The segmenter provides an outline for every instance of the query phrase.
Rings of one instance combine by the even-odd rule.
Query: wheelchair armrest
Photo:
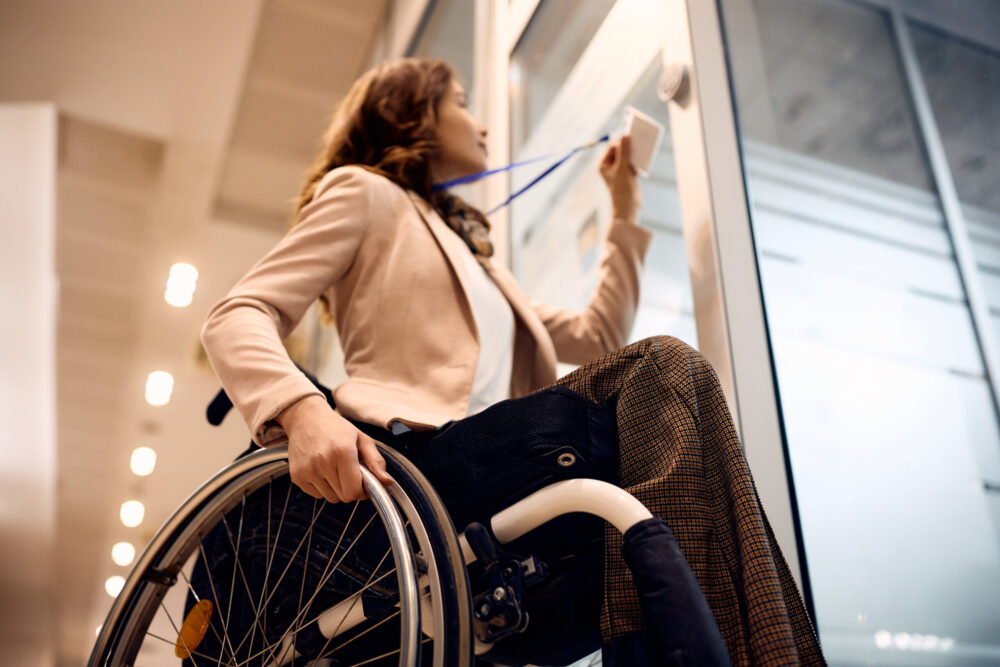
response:
[[[206,417],[209,423],[214,426],[219,426],[233,406],[233,403],[224,389],[220,389],[207,407],[206,412]]]

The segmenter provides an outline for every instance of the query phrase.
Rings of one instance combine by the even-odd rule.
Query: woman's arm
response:
[[[346,495],[360,495],[360,473],[357,469],[358,448],[362,442],[356,429],[326,405],[322,395],[294,365],[281,343],[316,299],[344,275],[353,262],[370,220],[372,175],[358,167],[340,167],[329,172],[320,183],[312,201],[302,208],[297,224],[210,310],[200,336],[208,357],[225,389],[249,426],[254,440],[263,447],[283,441],[288,434],[293,479],[308,492],[332,500],[349,498],[323,487],[321,473],[310,488],[301,473],[295,474],[313,456],[325,457],[320,468],[353,452],[354,468],[343,472],[329,468],[329,477],[349,476]],[[361,455],[371,468],[380,461],[373,443],[366,443]],[[292,456],[296,447],[308,450],[307,456]],[[327,433],[321,443],[317,433]]]
[[[572,364],[583,364],[619,348],[626,343],[634,320],[638,304],[641,270],[645,254],[652,237],[651,231],[621,218],[614,218],[611,222],[600,270],[599,283],[587,307],[581,312],[558,308],[534,302],[533,307],[552,338],[558,359]]]
[[[625,345],[632,326],[638,304],[642,264],[653,232],[638,225],[638,212],[642,201],[636,173],[630,162],[630,137],[625,135],[620,144],[611,144],[598,167],[612,199],[613,218],[608,231],[598,286],[586,309],[579,312],[533,303],[533,307],[545,326],[554,343],[558,360],[581,365]]]

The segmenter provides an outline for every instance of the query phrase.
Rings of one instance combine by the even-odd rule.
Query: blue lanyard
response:
[[[505,206],[532,187],[578,152],[598,145],[608,140],[611,136],[607,134],[598,139],[572,149],[521,189],[511,195],[503,202],[486,213],[487,217]],[[455,186],[474,182],[491,175],[511,170],[515,168],[551,158],[561,154],[554,153],[543,156],[522,161],[499,168],[485,171],[433,185],[431,190],[436,192]]]

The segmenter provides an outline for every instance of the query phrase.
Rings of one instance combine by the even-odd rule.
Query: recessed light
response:
[[[119,542],[114,545],[111,552],[113,561],[120,566],[127,566],[131,564],[135,556],[135,548],[130,542]]]
[[[138,447],[132,451],[130,458],[130,468],[133,473],[138,476],[147,476],[151,474],[155,468],[157,456],[154,449],[147,447]]]
[[[187,307],[192,301],[198,275],[197,269],[192,265],[184,263],[177,263],[171,267],[165,290],[164,297],[167,303],[176,307]]]
[[[118,596],[124,586],[125,580],[122,576],[116,575],[108,578],[105,583],[105,591],[113,598]]]
[[[150,373],[147,378],[145,393],[145,398],[148,403],[155,406],[159,406],[166,405],[170,400],[174,382],[173,376],[169,372],[157,370]]]
[[[136,527],[142,523],[145,509],[143,504],[139,501],[135,500],[130,500],[123,503],[120,510],[120,518],[123,524],[127,527]]]

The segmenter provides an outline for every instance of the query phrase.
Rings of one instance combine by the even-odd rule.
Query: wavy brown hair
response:
[[[374,67],[357,79],[335,110],[322,141],[322,149],[307,171],[300,193],[296,199],[292,227],[297,222],[302,208],[312,200],[318,183],[331,170],[344,165],[357,165],[389,178],[400,186],[414,191],[433,205],[446,221],[453,215],[474,217],[488,228],[489,224],[479,210],[447,191],[432,192],[429,159],[441,149],[434,130],[440,104],[458,75],[449,63],[440,59],[416,58],[399,58]],[[320,297],[325,314],[330,315],[330,305],[325,294]]]

